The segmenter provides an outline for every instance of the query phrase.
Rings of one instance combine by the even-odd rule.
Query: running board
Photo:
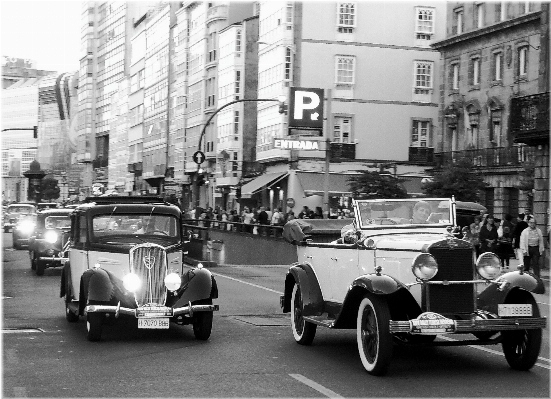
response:
[[[330,328],[334,327],[335,320],[333,319],[328,319],[322,316],[303,316],[304,320],[314,324]]]

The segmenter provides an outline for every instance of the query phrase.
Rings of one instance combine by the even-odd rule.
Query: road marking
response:
[[[476,345],[468,345],[469,347],[483,351],[493,354],[501,356],[505,355],[501,352]],[[535,366],[538,366],[546,369],[551,370],[551,366],[541,363],[536,363]],[[455,339],[440,335],[438,337],[448,341],[460,341]],[[551,363],[551,360],[543,357],[538,357],[539,360],[546,362]]]
[[[272,289],[255,284],[238,279],[224,275],[217,273],[215,273],[211,271],[212,274],[216,276],[223,277],[228,279],[246,284],[254,287],[259,288],[278,294],[283,295],[283,293]]]
[[[301,382],[317,391],[326,396],[332,398],[342,398],[344,397],[323,386],[299,374],[289,374],[289,376]]]

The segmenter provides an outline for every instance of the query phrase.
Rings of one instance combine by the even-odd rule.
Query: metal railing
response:
[[[470,159],[474,167],[501,167],[522,166],[535,160],[535,148],[527,146],[516,146],[512,147],[500,147],[447,152],[434,153],[436,167],[440,167],[463,158]]]
[[[183,221],[184,231],[185,232],[189,230],[198,232],[200,237],[208,239],[208,234],[209,230],[219,230],[268,237],[278,238],[282,237],[283,226],[273,225],[249,224],[238,222],[234,222],[210,220],[187,219]]]

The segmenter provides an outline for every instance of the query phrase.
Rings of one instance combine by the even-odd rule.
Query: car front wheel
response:
[[[358,310],[357,321],[357,340],[360,357],[365,370],[372,375],[382,375],[386,373],[392,356],[393,346],[393,339],[389,329],[390,313],[386,300],[373,295],[367,294],[361,302]]]
[[[296,283],[293,288],[291,300],[291,326],[294,338],[295,338],[296,342],[302,345],[310,345],[313,341],[316,333],[317,325],[304,320],[303,315],[303,301],[300,286]]]
[[[44,273],[46,267],[45,266],[44,262],[38,259],[36,259],[36,266],[35,271],[37,276],[42,276]]]
[[[502,346],[505,357],[508,363],[512,369],[521,370],[523,371],[531,369],[537,361],[540,352],[542,337],[542,333],[541,329],[533,329],[529,330],[507,331],[502,332],[503,335]]]
[[[195,338],[199,340],[208,340],[211,334],[212,329],[213,315],[213,311],[208,311],[206,312],[196,312],[193,317],[193,330]],[[212,305],[212,299],[201,301],[201,305]]]

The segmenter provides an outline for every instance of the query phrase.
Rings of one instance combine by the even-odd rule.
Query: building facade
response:
[[[527,209],[536,215],[541,225],[549,225],[549,4],[538,2],[453,2],[448,5],[446,38],[432,45],[442,54],[442,86],[440,92],[441,107],[435,157],[438,166],[466,156],[482,173],[489,186],[484,193],[483,204],[500,219],[507,214],[515,215]]]

